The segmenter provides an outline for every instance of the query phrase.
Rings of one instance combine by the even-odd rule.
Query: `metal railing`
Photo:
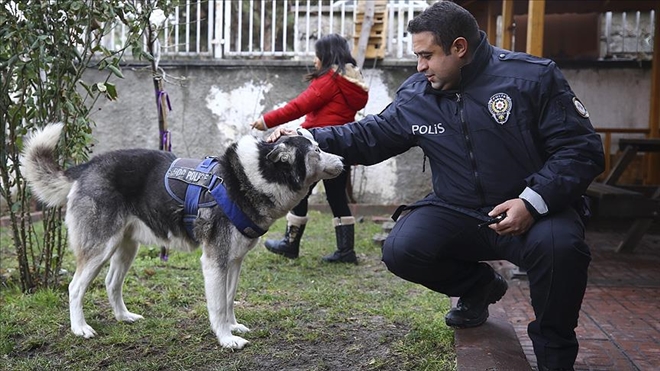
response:
[[[247,58],[256,59],[291,59],[306,58],[314,55],[314,43],[318,38],[331,33],[337,33],[351,40],[355,34],[355,15],[359,3],[373,0],[342,0],[338,1],[320,0],[182,0],[180,5],[166,20],[159,38],[161,51],[160,57],[164,59],[193,57],[207,59]],[[400,58],[414,58],[410,39],[405,31],[407,22],[429,5],[425,0],[387,0],[386,4],[388,13],[387,34],[387,57]],[[120,23],[103,40],[103,45],[111,50],[119,49],[125,41],[126,27]]]
[[[314,42],[323,35],[337,33],[352,41],[360,33],[355,32],[356,9],[366,1],[386,2],[387,13],[385,58],[400,59],[413,59],[411,40],[406,31],[407,22],[434,1],[416,0],[247,0],[182,0],[175,12],[167,18],[160,36],[161,58],[170,59],[191,57],[205,59],[225,59],[229,58],[258,59],[295,59],[306,58],[314,54]],[[652,58],[654,24],[657,20],[654,11],[625,13],[603,13],[601,32],[601,58],[644,60]],[[126,29],[121,24],[104,38],[104,45],[110,49],[118,49],[125,40]]]

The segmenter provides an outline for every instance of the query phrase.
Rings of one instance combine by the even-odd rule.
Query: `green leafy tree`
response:
[[[0,196],[6,201],[12,238],[18,261],[21,289],[27,293],[37,288],[57,285],[66,241],[65,231],[62,227],[63,212],[61,208],[43,210],[43,230],[36,231],[29,216],[35,207],[19,167],[23,140],[32,130],[53,122],[65,123],[64,137],[57,149],[61,159],[70,159],[75,163],[87,160],[93,123],[89,114],[99,99],[115,100],[118,92],[109,79],[113,75],[123,79],[120,64],[126,50],[136,57],[152,58],[144,51],[143,36],[149,27],[149,16],[156,7],[169,14],[177,3],[163,0],[94,0],[90,1],[72,0],[42,1],[38,0],[3,1],[0,7],[0,168]],[[104,36],[116,31],[116,27],[122,24],[126,26],[128,33],[123,45],[104,46],[101,41]],[[104,81],[85,82],[82,77],[87,67],[109,72]]]

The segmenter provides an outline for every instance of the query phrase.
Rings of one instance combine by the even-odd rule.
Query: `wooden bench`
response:
[[[638,192],[617,186],[597,182],[593,182],[587,189],[587,196],[591,198],[592,202],[592,212],[595,218],[608,218],[633,219],[634,221],[631,227],[627,231],[625,236],[616,249],[617,252],[632,252],[655,219],[660,218],[660,187],[656,189],[655,193],[650,197]]]
[[[633,191],[628,187],[621,185],[617,185],[618,180],[639,152],[654,153],[660,152],[660,138],[621,138],[619,142],[619,147],[622,153],[617,162],[607,175],[603,183],[592,183],[586,193],[596,201],[595,216],[630,218],[635,220],[617,249],[617,252],[632,252],[643,236],[647,232],[654,220],[660,217],[660,184],[649,185],[650,192],[643,193]]]
[[[617,252],[632,252],[635,248],[654,220],[660,216],[660,188],[650,197],[638,192],[617,186],[597,182],[593,182],[587,189],[587,196],[591,198],[592,202],[592,212],[595,218],[631,219],[635,220],[628,230],[624,238],[617,247]]]
[[[587,195],[592,199],[592,212],[595,217],[610,218],[635,219],[644,218],[654,218],[658,216],[660,212],[660,203],[655,200],[648,198],[644,194],[621,187],[597,182],[593,182],[587,189]]]

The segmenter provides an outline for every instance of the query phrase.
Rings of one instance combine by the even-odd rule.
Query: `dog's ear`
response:
[[[280,143],[275,146],[273,150],[269,152],[266,156],[267,159],[273,162],[282,162],[293,163],[295,156],[295,152],[294,154],[295,149],[288,146],[283,143]]]

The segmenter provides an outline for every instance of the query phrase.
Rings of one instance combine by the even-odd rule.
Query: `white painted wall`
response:
[[[249,65],[179,67],[167,69],[169,83],[165,87],[174,108],[168,115],[167,121],[172,134],[172,149],[179,157],[199,157],[218,154],[232,141],[242,135],[264,136],[264,133],[250,129],[250,124],[262,113],[282,105],[305,89],[307,83],[302,78],[308,71],[306,66]],[[588,109],[594,126],[644,128],[648,127],[650,87],[650,68],[588,68],[563,70],[573,89]],[[102,102],[92,117],[96,121],[94,154],[114,149],[131,147],[158,148],[158,121],[151,74],[147,69],[124,69],[124,80],[114,79],[120,98],[114,102]],[[423,156],[420,150],[414,149],[371,167],[357,166],[352,173],[355,199],[360,203],[389,204],[409,203],[430,193],[430,171],[422,173]],[[406,65],[364,70],[365,79],[370,85],[369,101],[366,108],[358,116],[378,113],[390,103],[398,87],[414,70],[414,66]],[[85,76],[86,83],[101,81],[105,76],[90,70]],[[321,188],[311,202],[325,203]]]

